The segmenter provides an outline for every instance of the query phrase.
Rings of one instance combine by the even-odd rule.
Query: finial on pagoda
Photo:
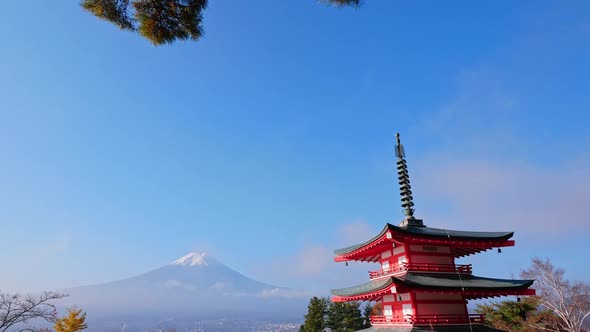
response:
[[[414,211],[413,206],[414,206],[412,194],[407,165],[405,158],[405,151],[403,146],[400,141],[400,137],[399,133],[396,133],[396,139],[395,152],[397,159],[397,170],[399,186],[400,190],[401,202],[405,218],[400,224],[400,226],[424,226],[422,220],[413,218]]]

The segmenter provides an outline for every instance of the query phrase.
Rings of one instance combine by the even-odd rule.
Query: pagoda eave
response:
[[[390,239],[391,235],[387,232],[381,232],[378,236],[369,243],[361,246],[349,252],[343,254],[337,255],[334,259],[335,262],[356,261],[364,261],[373,262],[377,261],[385,247],[391,246],[392,243]]]
[[[427,244],[450,245],[457,248],[475,248],[488,249],[500,247],[509,247],[515,245],[515,240],[489,241],[465,241],[459,240],[437,239],[427,238],[405,237],[397,237],[396,240],[403,243],[412,244]]]
[[[513,232],[491,232],[459,231],[425,227],[397,226],[387,223],[381,232],[367,242],[341,249],[335,251],[336,256],[333,260],[337,262],[354,261],[365,261],[374,262],[378,260],[375,256],[385,247],[394,243],[405,244],[434,245],[445,245],[454,248],[454,257],[461,257],[466,256],[495,248],[515,246],[515,240],[508,240],[513,236]]]
[[[473,300],[491,298],[509,296],[532,296],[536,295],[536,291],[533,289],[504,289],[479,291],[475,290],[449,289],[442,290],[432,289],[406,289],[402,288],[397,291],[405,293],[414,292],[419,292],[441,294],[460,294],[467,300]],[[378,301],[385,295],[392,294],[391,289],[386,289],[369,293],[350,296],[333,296],[331,300],[333,302],[366,301]]]
[[[396,242],[411,244],[430,245],[447,245],[451,246],[455,257],[462,257],[475,254],[496,248],[510,247],[515,245],[515,240],[508,240],[492,242],[478,241],[453,241],[437,239],[414,239],[396,238],[395,241],[388,239],[385,235],[370,245],[362,247],[352,252],[341,255],[337,255],[334,259],[335,262],[358,261],[365,262],[377,262],[380,257],[380,253],[388,246]]]
[[[336,302],[365,300],[366,301],[373,301],[381,297],[386,294],[419,292],[445,294],[462,294],[465,299],[487,298],[499,296],[518,295],[534,295],[535,291],[529,288],[532,284],[534,280],[521,280],[486,278],[474,276],[442,275],[430,275],[418,273],[406,273],[405,275],[397,277],[391,276],[385,279],[371,281],[367,283],[345,288],[333,290],[332,292],[335,296],[332,301]]]

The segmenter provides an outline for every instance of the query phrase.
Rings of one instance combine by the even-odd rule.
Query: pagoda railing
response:
[[[405,315],[402,317],[374,316],[370,316],[371,325],[423,325],[438,324],[442,325],[461,324],[484,324],[484,314],[441,314],[439,315]]]
[[[389,268],[386,268],[374,271],[369,271],[369,277],[372,279],[391,274],[400,272],[404,272],[407,271],[407,267],[405,265],[399,266],[401,265],[396,265]]]
[[[412,263],[410,264],[405,264],[408,271],[423,272],[441,272],[469,274],[473,273],[472,272],[472,264],[460,264],[456,265],[450,264],[445,264],[423,263]]]
[[[404,317],[399,317],[379,316],[370,316],[370,319],[371,325],[377,325],[398,324],[403,324],[407,325],[412,324],[411,321],[408,316]]]
[[[382,269],[375,271],[369,271],[369,275],[371,279],[377,278],[395,273],[411,271],[412,272],[428,272],[449,273],[472,274],[472,264],[458,265],[448,264],[426,263],[409,263],[405,262],[400,265],[395,265],[389,268]]]

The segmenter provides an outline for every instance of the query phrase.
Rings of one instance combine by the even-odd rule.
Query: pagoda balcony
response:
[[[468,274],[472,274],[472,264],[459,265],[447,264],[425,263],[409,263],[405,262],[400,265],[396,265],[386,269],[382,269],[375,271],[369,271],[369,275],[370,279],[375,279],[381,277],[386,276],[397,273],[406,272],[415,272],[438,273],[451,273]]]
[[[370,316],[371,325],[444,325],[467,324],[484,324],[484,314],[441,314],[439,315],[405,315],[401,317]]]

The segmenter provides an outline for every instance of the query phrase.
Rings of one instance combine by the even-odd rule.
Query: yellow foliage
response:
[[[87,328],[86,319],[86,312],[82,313],[82,309],[70,308],[68,315],[58,319],[55,324],[54,328],[56,332],[78,332],[83,330]]]

